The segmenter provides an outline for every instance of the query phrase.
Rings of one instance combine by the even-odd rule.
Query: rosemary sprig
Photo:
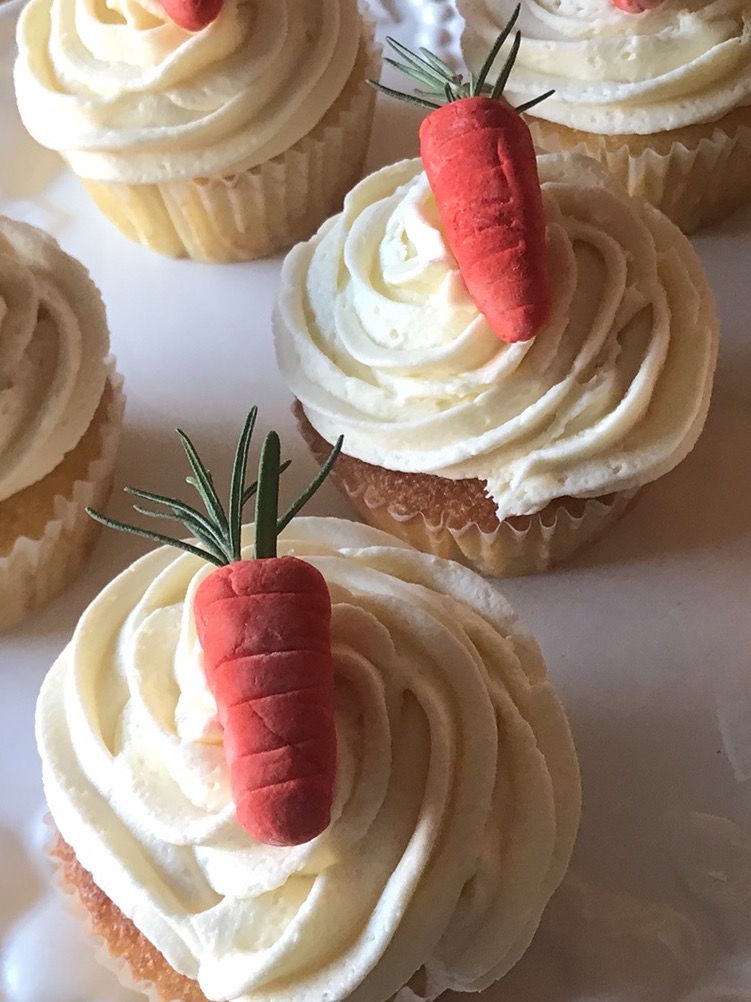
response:
[[[256,556],[262,558],[276,557],[276,543],[277,539],[276,524],[278,508],[280,452],[280,443],[278,435],[274,432],[269,432],[264,441],[259,465],[258,478],[259,487],[256,497],[255,517],[256,527]]]
[[[248,451],[257,415],[257,406],[253,406],[248,414],[236,447],[231,477],[228,506],[228,539],[234,559],[239,559],[243,501]],[[277,464],[276,474],[277,486],[280,474],[279,467]]]
[[[194,475],[188,482],[197,489],[209,516],[225,536],[228,531],[227,519],[215,488],[211,474],[201,461],[193,443],[181,429],[177,429],[176,432],[180,439]]]
[[[372,80],[367,82],[381,92],[400,100],[433,110],[437,109],[441,107],[440,103],[433,102],[421,97],[401,92]]]
[[[488,77],[502,48],[510,36],[518,20],[521,8],[519,3],[496,39],[477,76],[470,72],[467,79],[426,48],[420,47],[416,52],[387,35],[386,42],[399,58],[385,57],[384,61],[421,85],[412,95],[386,86],[375,80],[367,81],[376,89],[392,97],[433,110],[441,107],[443,103],[449,103],[470,97],[487,96],[499,100],[507,83],[517,57],[521,40],[521,33],[516,30],[508,54],[496,79],[492,84],[488,83]],[[527,111],[552,94],[551,90],[515,108],[520,112]]]
[[[474,97],[482,94],[487,77],[500,50],[513,29],[518,19],[520,12],[520,3],[515,9],[511,17],[497,37],[494,44],[491,49],[482,66],[475,82],[475,88],[472,92]],[[512,67],[516,56],[515,54],[511,62]],[[516,37],[520,39],[520,34],[517,30]]]
[[[178,434],[192,472],[185,480],[196,489],[207,514],[179,499],[136,488],[126,487],[125,492],[158,507],[154,508],[133,504],[134,511],[150,518],[161,518],[181,522],[201,545],[197,546],[189,542],[106,516],[90,508],[85,509],[91,517],[108,527],[140,536],[162,544],[175,546],[220,567],[241,559],[241,533],[243,509],[251,498],[256,497],[256,533],[255,558],[276,557],[277,539],[279,534],[321,486],[341,450],[343,440],[341,436],[317,476],[280,518],[278,513],[279,479],[292,461],[280,462],[280,438],[274,430],[268,433],[263,443],[257,478],[251,485],[245,485],[249,448],[257,416],[257,407],[252,407],[247,416],[237,443],[230,480],[227,509],[222,506],[210,472],[189,437],[178,429]]]
[[[277,522],[277,535],[281,532],[313,496],[325,480],[339,455],[343,444],[343,435],[341,435],[315,478],[283,515]]]
[[[491,99],[500,99],[516,60],[521,43],[521,33],[516,31],[509,54],[492,88],[490,95]]]

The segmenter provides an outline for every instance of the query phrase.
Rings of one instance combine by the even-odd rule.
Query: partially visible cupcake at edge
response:
[[[297,400],[302,431],[315,454],[323,454],[341,432],[345,450],[331,475],[364,519],[432,553],[461,560],[490,575],[540,572],[599,535],[628,509],[640,488],[671,470],[694,447],[707,413],[717,354],[718,326],[713,297],[696,255],[685,236],[653,206],[632,197],[595,160],[566,154],[535,157],[527,128],[510,106],[492,98],[461,96],[484,85],[481,79],[448,83],[456,99],[427,116],[420,129],[422,159],[393,164],[364,179],[346,198],[344,211],[286,257],[274,318],[277,357],[282,374]]]
[[[241,504],[230,501],[226,523],[213,519],[203,555],[162,547],[135,562],[93,601],[41,688],[36,723],[45,792],[56,830],[52,852],[59,862],[58,877],[100,944],[100,956],[128,984],[163,1002],[319,1002],[413,1002],[435,998],[445,990],[479,991],[500,978],[524,954],[550,896],[565,873],[578,825],[580,798],[578,766],[566,718],[549,680],[538,647],[493,586],[454,562],[438,560],[370,527],[337,519],[286,516],[279,536],[278,512],[260,504],[269,483],[268,464],[259,471],[257,522],[239,532]],[[242,477],[233,479],[232,499],[244,494]]]
[[[747,0],[598,0],[544,0],[540,3],[521,0],[520,24],[524,38],[507,95],[514,104],[554,87],[556,93],[531,112],[530,128],[539,151],[573,150],[599,158],[633,193],[653,202],[687,233],[716,220],[751,200],[751,6]],[[470,69],[479,66],[490,43],[516,6],[515,0],[459,0],[458,6],[466,21],[462,45]]]
[[[103,504],[109,493],[124,404],[120,381],[109,353],[109,337],[102,297],[83,266],[65,253],[50,236],[29,225],[0,216],[0,629],[9,627],[53,597],[78,572],[93,546],[98,529],[84,511],[86,504]]]
[[[23,123],[39,144],[60,152],[104,214],[128,237],[168,256],[220,262],[264,257],[309,236],[326,217],[340,208],[344,194],[360,176],[372,124],[373,95],[365,80],[379,70],[380,50],[373,40],[373,24],[361,15],[356,0],[204,0],[200,4],[169,0],[169,15],[158,0],[115,0],[111,3],[82,5],[75,0],[32,0],[21,14],[17,34],[19,53],[15,69],[16,96]],[[191,19],[205,10],[210,22],[198,28]]]

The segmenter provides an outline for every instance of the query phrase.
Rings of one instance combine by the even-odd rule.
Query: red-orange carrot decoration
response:
[[[273,559],[235,562],[214,572],[199,585],[194,604],[197,632],[203,649],[207,679],[216,698],[239,823],[259,842],[286,845],[307,842],[329,825],[336,763],[336,745],[333,711],[333,676],[330,630],[331,603],[324,578],[312,565],[290,556]]]
[[[630,14],[639,14],[656,8],[662,4],[663,0],[613,0],[614,5],[621,10]]]
[[[548,320],[551,300],[546,244],[546,226],[534,149],[529,130],[520,115],[506,102],[485,97],[472,97],[445,105],[424,119],[420,129],[420,149],[425,171],[438,205],[445,237],[456,259],[469,294],[494,331],[505,341],[514,342],[532,339]]]
[[[161,0],[161,4],[168,17],[176,24],[187,31],[196,32],[201,30],[214,21],[219,14],[223,5],[223,0]]]
[[[127,487],[126,491],[165,508],[165,512],[133,505],[140,513],[182,521],[204,548],[88,511],[93,517],[107,525],[180,547],[218,566],[196,589],[194,613],[198,638],[204,653],[204,666],[224,730],[224,747],[239,824],[257,841],[280,846],[307,843],[330,824],[336,767],[333,670],[330,633],[331,603],[324,577],[310,563],[292,556],[276,557],[277,536],[321,485],[342,447],[341,437],[318,476],[280,519],[278,512],[279,476],[289,464],[280,464],[279,437],[271,431],[264,442],[257,481],[245,488],[247,455],[257,410],[251,409],[236,449],[227,512],[222,506],[209,473],[187,435],[178,431],[193,472],[192,482],[205,504],[206,515],[179,500]],[[243,506],[256,495],[255,560],[241,560],[240,539]]]
[[[474,303],[500,338],[509,342],[528,340],[538,334],[550,316],[551,298],[546,241],[546,224],[533,144],[529,130],[520,114],[548,96],[551,91],[514,110],[501,96],[516,57],[521,39],[517,31],[507,59],[493,86],[484,87],[487,76],[501,48],[511,32],[519,14],[519,6],[500,34],[477,77],[467,82],[432,53],[422,47],[417,54],[392,39],[386,39],[404,61],[385,61],[418,80],[425,89],[420,94],[438,95],[449,102],[442,106],[422,96],[406,95],[370,81],[386,93],[432,109],[420,127],[420,153],[439,211],[444,233]]]

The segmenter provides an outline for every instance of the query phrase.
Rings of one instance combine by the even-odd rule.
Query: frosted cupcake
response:
[[[341,432],[345,450],[332,475],[365,519],[432,553],[464,561],[494,576],[543,570],[593,539],[624,513],[640,487],[667,472],[693,448],[706,416],[716,358],[718,328],[712,295],[693,249],[680,231],[652,206],[628,196],[622,186],[591,159],[568,155],[536,156],[521,116],[499,96],[514,57],[503,68],[491,96],[479,96],[501,35],[477,78],[446,77],[450,103],[433,110],[420,126],[421,160],[403,161],[371,175],[350,192],[342,212],[286,257],[274,319],[278,365],[298,402],[303,433],[316,454]]]
[[[103,212],[126,236],[164,254],[207,261],[238,261],[269,255],[311,234],[340,204],[345,193],[359,177],[369,138],[374,98],[365,79],[379,70],[380,54],[373,40],[372,25],[362,20],[355,0],[264,0],[190,4],[172,0],[168,15],[158,0],[80,6],[75,0],[31,0],[20,17],[15,81],[19,112],[30,134],[43,145],[60,152]]]
[[[524,38],[507,95],[514,104],[554,87],[555,94],[535,108],[529,124],[537,147],[542,152],[573,151],[590,154],[605,164],[634,194],[648,199],[688,233],[749,201],[751,189],[751,8],[746,0],[665,0],[655,3],[602,0],[522,1],[519,22]],[[494,36],[515,7],[515,0],[459,0],[458,6],[467,21],[462,44],[469,67],[476,69]],[[628,13],[649,6],[655,9]]]
[[[86,504],[101,504],[108,498],[124,404],[119,381],[108,353],[109,338],[102,298],[83,266],[63,252],[52,238],[38,229],[0,216],[0,629],[8,627],[53,597],[80,569],[94,542],[97,528],[85,514]]]
[[[238,534],[245,478],[240,444],[226,528],[212,518],[207,553],[160,548],[133,564],[92,603],[42,687],[36,717],[47,800],[59,833],[55,847],[63,886],[78,898],[112,965],[155,1000],[341,1000],[432,999],[445,990],[479,991],[503,975],[523,953],[567,864],[577,826],[580,800],[577,763],[564,713],[550,686],[538,648],[494,589],[456,563],[435,560],[372,528],[327,518],[277,518],[278,438],[267,437],[259,477],[256,524]],[[197,462],[196,482],[210,488]]]

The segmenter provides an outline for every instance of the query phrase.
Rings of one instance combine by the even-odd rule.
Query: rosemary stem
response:
[[[256,539],[255,544],[255,555],[257,559],[274,558],[277,554],[277,527],[280,463],[280,440],[276,432],[271,431],[266,435],[263,445],[258,470],[255,516]]]

